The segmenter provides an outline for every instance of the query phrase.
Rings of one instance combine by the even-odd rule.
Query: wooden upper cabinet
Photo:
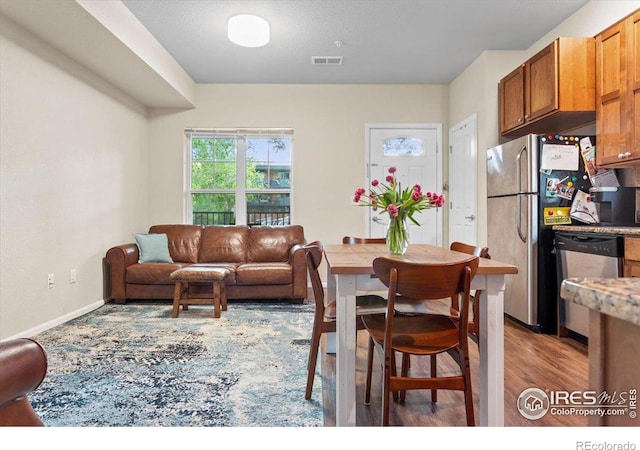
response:
[[[631,26],[632,43],[629,49],[629,54],[631,69],[631,74],[630,87],[632,100],[631,105],[632,110],[630,115],[631,123],[631,147],[632,151],[640,151],[640,11],[636,11],[630,20]]]
[[[594,122],[595,118],[595,47],[593,38],[558,38],[500,81],[499,95],[500,131],[503,136],[518,136],[530,133],[557,133]],[[518,116],[521,107],[524,113]],[[520,85],[520,91],[515,87]]]
[[[557,40],[541,51],[525,63],[525,120],[529,121],[534,120],[548,113],[558,109],[558,74],[557,61],[558,63]]]
[[[515,128],[523,124],[525,112],[524,91],[524,66],[520,66],[504,78],[501,82],[499,86],[500,109],[501,113],[500,118],[500,124],[501,130],[507,130]]]
[[[601,167],[622,167],[640,164],[640,12],[637,11],[613,25],[596,36],[596,166]]]
[[[627,81],[623,78],[626,71],[627,56],[625,51],[627,34],[625,22],[620,22],[596,36],[596,106],[597,110],[596,133],[596,166],[603,166],[620,163],[619,155],[626,151],[625,126],[625,98]]]

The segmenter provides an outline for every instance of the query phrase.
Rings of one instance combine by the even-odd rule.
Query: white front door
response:
[[[477,162],[476,120],[475,115],[451,128],[449,132],[449,196],[448,200],[449,210],[449,243],[456,241],[477,245],[477,189],[476,184]]]
[[[388,169],[392,166],[397,168],[396,177],[403,188],[420,184],[424,193],[431,192],[442,194],[441,171],[442,162],[441,154],[438,150],[441,140],[441,124],[407,124],[403,125],[366,125],[367,153],[367,187],[375,179],[382,181],[389,175]],[[410,243],[425,243],[442,246],[442,213],[440,207],[416,213],[414,217],[421,226],[408,222]],[[384,237],[389,219],[388,214],[367,208],[367,232],[370,237]]]

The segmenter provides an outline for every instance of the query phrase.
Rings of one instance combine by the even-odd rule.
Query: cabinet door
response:
[[[629,50],[628,54],[630,71],[630,80],[629,91],[631,112],[629,116],[630,123],[628,125],[631,131],[630,138],[630,150],[633,158],[640,158],[640,12],[636,12],[630,19],[630,38],[628,44]]]
[[[499,90],[500,126],[501,133],[505,132],[522,125],[524,122],[524,66],[520,66],[500,81]]]
[[[624,97],[627,91],[626,66],[627,55],[626,51],[626,38],[625,21],[611,27],[596,37],[596,123],[597,139],[596,164],[600,166],[618,163],[622,160],[618,157],[626,151],[625,126],[625,102]]]
[[[624,250],[625,254],[624,267],[624,277],[640,277],[640,238],[632,237],[624,237]]]
[[[640,262],[631,260],[624,259],[624,277],[630,278],[631,277],[640,278]]]
[[[529,121],[534,120],[550,112],[558,109],[558,51],[557,46],[559,42],[555,41],[526,62],[525,67],[525,121]]]

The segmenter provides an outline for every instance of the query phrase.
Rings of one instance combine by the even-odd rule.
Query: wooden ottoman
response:
[[[214,317],[219,318],[221,314],[221,309],[227,311],[227,301],[226,294],[225,279],[230,273],[229,269],[215,267],[193,266],[189,266],[177,270],[171,273],[170,278],[176,281],[173,304],[172,317],[174,318],[178,317],[180,304],[186,310],[189,304],[209,304],[213,301],[214,309]],[[212,283],[212,292],[213,298],[189,298],[189,282],[208,283]]]

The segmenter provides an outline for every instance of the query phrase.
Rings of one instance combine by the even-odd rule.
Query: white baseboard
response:
[[[91,304],[50,321],[12,336],[6,338],[1,341],[5,341],[22,338],[30,338],[40,333],[48,330],[56,326],[74,319],[97,309],[105,304],[105,300],[100,300]]]

